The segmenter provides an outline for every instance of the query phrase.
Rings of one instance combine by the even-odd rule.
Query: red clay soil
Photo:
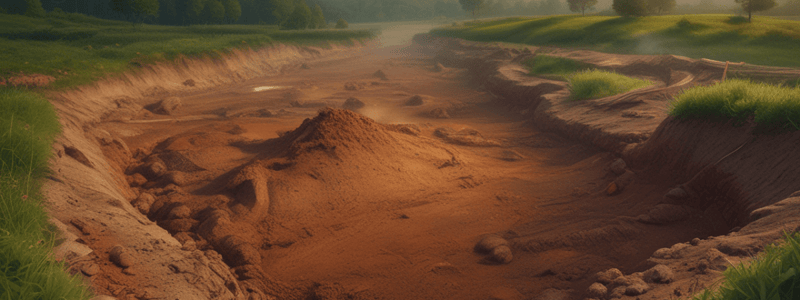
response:
[[[58,157],[51,195],[55,200],[53,216],[81,238],[72,246],[95,251],[70,259],[100,293],[123,299],[560,299],[584,299],[592,295],[597,273],[615,267],[627,275],[607,282],[608,294],[628,299],[661,299],[690,294],[718,279],[719,271],[777,237],[776,219],[799,224],[781,209],[797,206],[797,197],[778,202],[792,193],[796,167],[772,178],[767,168],[778,167],[753,158],[747,163],[761,168],[749,177],[726,178],[737,171],[733,156],[711,168],[706,166],[739,145],[693,133],[691,123],[664,122],[667,98],[684,86],[711,82],[718,66],[680,58],[626,56],[579,52],[564,54],[658,82],[655,87],[585,103],[565,103],[565,83],[526,77],[514,62],[535,52],[484,47],[422,35],[414,47],[363,50],[352,56],[307,55],[304,65],[287,60],[279,76],[243,76],[251,79],[148,92],[145,84],[131,86],[138,94],[129,97],[93,97],[90,106],[66,95],[58,105],[67,124],[62,147],[79,149]],[[785,139],[793,136],[759,138],[758,146],[735,153],[736,160],[758,157],[757,151],[787,151]],[[512,253],[486,254],[476,250],[476,244],[491,233]],[[688,201],[700,199],[701,203],[674,202],[663,195],[687,180]],[[137,263],[127,266],[108,254],[120,243]],[[736,232],[748,213],[762,207],[758,220]],[[664,264],[674,275],[668,279],[653,275],[656,264]],[[339,109],[352,97],[364,103],[363,108]],[[99,272],[85,272],[80,266],[98,264]],[[731,197],[711,201],[709,193]],[[621,155],[630,162],[628,168],[617,160]],[[669,78],[659,72],[673,65]],[[174,84],[190,79],[174,75]],[[698,125],[713,132],[718,125]],[[498,264],[500,255],[512,261]],[[732,139],[741,133],[728,129]],[[112,95],[110,85],[101,94]],[[373,76],[379,70],[386,80]]]

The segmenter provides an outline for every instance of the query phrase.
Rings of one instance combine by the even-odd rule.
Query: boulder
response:
[[[608,290],[606,286],[600,283],[596,282],[589,286],[587,290],[587,292],[588,296],[592,298],[597,298],[601,299],[605,298],[605,297],[608,292]]]
[[[596,275],[597,279],[596,280],[601,283],[606,285],[611,283],[617,278],[623,276],[623,274],[619,269],[615,268],[612,268],[605,271],[598,272]]]
[[[164,115],[171,115],[175,113],[182,105],[180,98],[176,97],[168,97],[163,99],[156,103],[144,107],[154,113]]]
[[[127,268],[135,264],[135,258],[131,252],[124,247],[120,245],[116,245],[110,250],[109,255],[109,260],[118,266],[123,268]]]
[[[617,160],[613,162],[610,166],[610,170],[615,174],[617,175],[621,175],[625,173],[627,166],[627,165],[623,159],[619,158]]]
[[[484,253],[490,253],[496,248],[500,246],[507,246],[509,245],[508,241],[497,235],[493,234],[489,234],[484,237],[476,244],[475,249],[477,252]]]
[[[215,247],[219,253],[223,256],[225,260],[230,266],[235,267],[246,265],[260,265],[262,259],[257,249],[240,237],[233,235],[229,235],[220,240]]]
[[[497,247],[492,250],[490,258],[491,260],[501,264],[507,264],[512,261],[513,257],[511,250],[507,245],[502,245]]]
[[[424,104],[424,102],[422,96],[418,95],[414,95],[405,102],[405,105],[408,106],[419,106]]]
[[[673,270],[669,267],[663,264],[659,264],[644,272],[644,278],[646,282],[661,283],[668,283],[674,280],[674,275]]]

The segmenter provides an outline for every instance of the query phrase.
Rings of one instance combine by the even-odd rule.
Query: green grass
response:
[[[192,57],[201,56],[218,56],[236,48],[259,48],[279,43],[283,44],[329,46],[328,42],[349,44],[354,40],[364,40],[374,36],[370,31],[342,30],[316,30],[280,31],[274,26],[240,25],[199,25],[183,27],[148,25],[131,26],[130,23],[97,19],[77,14],[62,13],[39,19],[16,15],[4,15],[0,20],[0,77],[10,77],[21,72],[42,74],[56,77],[53,88],[71,87],[92,82],[110,74],[120,73],[154,61],[170,60],[182,56]]]
[[[145,25],[133,26],[129,23],[105,20],[69,13],[49,13],[47,18],[32,18],[16,15],[3,15],[0,19],[0,78],[33,73],[55,76],[57,80],[44,90],[60,90],[92,82],[110,75],[134,69],[146,64],[181,57],[221,56],[235,48],[259,48],[277,44],[308,45],[327,47],[330,42],[348,45],[354,40],[364,40],[374,36],[370,31],[332,30],[280,31],[274,26],[212,25],[181,27]],[[29,90],[0,86],[0,300],[35,299],[89,299],[91,295],[79,276],[70,276],[65,272],[63,263],[54,261],[51,253],[57,238],[47,219],[41,185],[48,172],[47,164],[53,140],[60,130],[56,113],[50,103],[42,96]]]
[[[570,88],[571,93],[570,100],[576,100],[595,99],[614,95],[622,93],[652,85],[650,81],[633,78],[611,72],[599,70],[589,70],[572,74],[569,78]]]
[[[723,121],[733,120],[737,123],[742,123],[752,118],[759,130],[773,131],[800,130],[800,88],[794,87],[784,87],[738,79],[733,79],[711,86],[705,86],[689,89],[676,96],[671,105],[670,115],[682,119],[693,118]]]
[[[787,20],[760,16],[755,17],[752,23],[741,23],[740,19],[726,15],[678,15],[629,18],[610,16],[577,16],[572,15],[534,18],[510,18],[487,21],[466,22],[462,25],[438,28],[431,31],[433,34],[463,38],[468,40],[488,42],[493,41],[545,46],[572,47],[606,52],[640,54],[672,54],[698,58],[706,58],[724,61],[743,61],[753,64],[783,66],[800,66],[800,61],[796,57],[796,49],[800,49],[800,21]]]
[[[772,300],[797,299],[800,295],[800,233],[792,236],[787,235],[782,246],[767,246],[764,252],[747,264],[742,264],[729,268],[724,273],[725,281],[716,291],[708,290],[692,297],[696,300],[735,300],[758,299]]]
[[[47,162],[51,152],[50,148],[54,137],[59,133],[60,128],[55,111],[49,102],[40,95],[27,91],[2,87],[0,91],[0,299],[87,299],[91,296],[79,277],[71,276],[64,272],[63,264],[53,260],[51,252],[55,242],[54,230],[51,230],[43,206],[43,196],[40,190],[42,180],[47,174]]]
[[[590,65],[570,59],[546,55],[538,55],[524,60],[520,63],[530,71],[529,75],[542,77],[559,80],[566,81],[570,74],[590,68]]]

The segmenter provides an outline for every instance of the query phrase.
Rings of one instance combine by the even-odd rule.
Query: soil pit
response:
[[[617,267],[625,274],[648,270],[655,265],[647,260],[660,248],[698,238],[727,234],[733,226],[718,210],[678,206],[664,202],[663,195],[676,185],[674,181],[619,165],[616,155],[531,126],[528,117],[510,108],[491,93],[474,86],[468,69],[437,66],[437,62],[412,48],[369,50],[359,57],[316,61],[313,68],[289,69],[280,76],[247,81],[200,92],[178,95],[181,105],[168,115],[138,113],[129,121],[107,119],[96,126],[124,142],[132,157],[114,155],[115,143],[102,146],[107,160],[128,179],[122,188],[132,190],[132,204],[175,237],[188,249],[216,250],[249,292],[284,299],[532,299],[557,294],[572,299],[584,299],[598,272]],[[340,107],[351,97],[363,103],[348,110],[324,107]],[[489,235],[499,240],[492,246],[475,246]],[[146,99],[136,104],[143,108],[159,99]],[[447,118],[430,112],[437,109],[446,112]],[[408,106],[411,97],[425,100]]]

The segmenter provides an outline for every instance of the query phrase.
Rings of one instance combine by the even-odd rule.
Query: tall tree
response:
[[[312,10],[311,11],[311,18],[309,26],[311,28],[326,28],[327,26],[326,20],[323,13],[322,9],[319,4],[316,4]]]
[[[205,5],[202,14],[203,23],[212,24],[219,24],[223,22],[225,17],[225,10],[224,6],[220,1],[216,0],[208,0]]]
[[[202,22],[202,13],[204,10],[207,0],[185,0],[182,4],[184,24],[196,24]]]
[[[306,29],[308,26],[312,17],[311,11],[307,4],[306,4],[304,0],[300,0],[295,3],[293,11],[289,18],[286,22],[285,27],[291,29]]]
[[[578,12],[580,11],[584,16],[585,14],[585,10],[596,5],[598,1],[596,0],[567,0],[569,7],[569,9],[573,12]],[[673,2],[674,4],[674,0],[672,0]]]
[[[124,16],[133,23],[137,22],[141,22],[146,18],[158,16],[159,8],[159,4],[158,0],[112,0],[112,10]]]
[[[31,17],[43,17],[45,16],[45,12],[40,1],[41,0],[25,0],[26,4],[26,8],[25,15]]]
[[[646,0],[647,7],[652,14],[663,14],[670,11],[675,8],[676,4],[676,0]]]
[[[463,10],[468,11],[466,12],[471,12],[473,19],[476,19],[478,14],[483,7],[485,3],[485,0],[458,0],[461,5]]]
[[[743,10],[748,13],[748,22],[751,22],[752,18],[752,12],[764,11],[773,8],[776,4],[775,0],[736,0],[736,2],[741,4]]]
[[[242,11],[241,6],[238,0],[223,0],[222,3],[224,7],[225,15],[225,22],[232,23],[237,21],[241,15]]]

